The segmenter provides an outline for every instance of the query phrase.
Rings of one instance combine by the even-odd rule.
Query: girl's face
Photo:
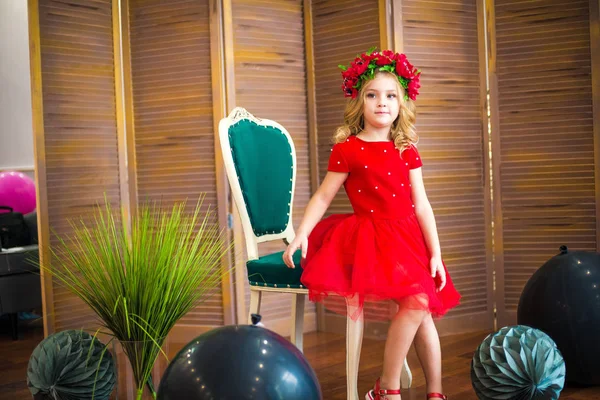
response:
[[[364,113],[365,131],[370,126],[374,128],[390,128],[398,116],[399,112],[400,102],[399,84],[396,77],[387,73],[379,73],[370,81],[366,85],[364,91]]]

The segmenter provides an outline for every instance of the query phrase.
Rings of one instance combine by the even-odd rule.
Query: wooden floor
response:
[[[26,372],[29,357],[33,349],[43,337],[43,330],[38,326],[26,326],[21,326],[21,340],[11,341],[8,328],[0,326],[0,399],[15,400],[32,398],[26,386]],[[324,400],[342,400],[346,398],[345,379],[345,338],[339,335],[326,333],[310,333],[305,336],[305,355],[317,373],[323,392]],[[473,352],[486,335],[484,332],[442,338],[444,378],[444,389],[451,400],[477,400],[470,383],[470,363]],[[383,341],[365,339],[362,352],[359,379],[359,388],[361,395],[370,389],[376,378],[381,372]],[[411,350],[409,361],[413,374],[413,387],[403,392],[403,400],[424,400],[424,378],[415,355]],[[587,399],[600,399],[600,387],[593,388],[565,388],[560,399],[582,400]]]

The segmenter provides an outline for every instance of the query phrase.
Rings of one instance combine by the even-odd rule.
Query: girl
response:
[[[354,319],[360,318],[365,300],[391,300],[398,304],[398,311],[391,321],[384,350],[383,373],[366,396],[367,400],[400,400],[399,383],[403,361],[413,340],[427,380],[427,399],[447,399],[441,392],[441,355],[439,339],[431,316],[440,316],[458,304],[460,296],[454,287],[442,259],[434,215],[424,188],[421,169],[422,160],[415,146],[418,138],[415,131],[415,101],[418,94],[420,73],[407,60],[405,55],[386,50],[381,52],[368,52],[356,58],[349,68],[342,67],[344,96],[349,97],[344,116],[344,125],[337,130],[326,176],[309,203],[295,239],[290,243],[283,256],[287,266],[293,269],[292,255],[300,248],[304,259],[302,282],[308,289],[311,301],[323,300],[329,294],[343,295],[355,311],[350,316]],[[318,223],[343,183],[354,210],[353,214],[331,216]]]

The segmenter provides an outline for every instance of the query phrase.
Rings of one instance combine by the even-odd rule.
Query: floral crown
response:
[[[345,97],[349,97],[356,98],[358,92],[365,82],[374,78],[376,72],[381,71],[386,71],[395,75],[406,93],[404,99],[416,100],[416,97],[419,93],[421,71],[416,69],[413,65],[409,63],[405,54],[395,53],[390,50],[385,50],[378,52],[373,48],[360,55],[347,67],[343,65],[338,65],[342,70],[343,83],[342,87]]]

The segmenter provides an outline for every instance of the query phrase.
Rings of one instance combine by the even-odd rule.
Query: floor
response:
[[[29,357],[33,349],[43,337],[43,330],[37,323],[22,323],[20,329],[20,341],[11,341],[9,328],[0,322],[0,400],[33,399],[26,385],[26,372]],[[346,398],[345,379],[345,337],[336,334],[322,333],[310,333],[305,336],[305,355],[317,373],[325,400],[342,400]],[[451,400],[477,400],[470,383],[470,363],[473,352],[486,335],[486,331],[446,337],[442,338],[444,381],[444,389]],[[381,370],[381,358],[384,341],[364,339],[359,378],[359,389],[361,394],[370,389]],[[413,374],[413,388],[403,391],[403,400],[424,400],[424,378],[415,355],[411,350],[409,361]],[[561,399],[569,400],[600,399],[600,387],[584,388],[567,387],[561,394]]]

